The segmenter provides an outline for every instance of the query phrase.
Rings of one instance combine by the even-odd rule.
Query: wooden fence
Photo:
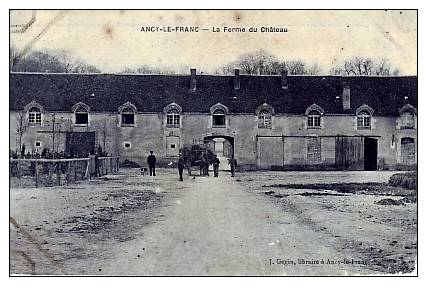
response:
[[[98,157],[92,156],[87,158],[59,159],[10,159],[10,177],[19,179],[32,177],[35,187],[44,186],[52,186],[73,183],[79,180],[89,179],[93,177],[99,177],[104,175],[117,173],[119,170],[119,157]]]

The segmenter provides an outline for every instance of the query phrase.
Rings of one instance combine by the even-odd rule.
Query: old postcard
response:
[[[10,211],[9,275],[172,276],[296,276],[417,275],[418,230],[417,177],[418,144],[417,10],[17,10],[10,10],[9,139]]]

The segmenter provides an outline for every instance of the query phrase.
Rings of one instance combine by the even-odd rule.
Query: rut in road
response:
[[[247,190],[227,174],[223,173],[219,178],[208,177],[192,179],[187,179],[182,183],[177,182],[175,186],[184,186],[184,188],[172,193],[167,202],[167,206],[162,209],[161,220],[149,225],[137,238],[122,245],[113,251],[115,257],[98,264],[102,267],[102,273],[109,274],[136,275],[276,275],[287,274],[291,275],[369,273],[360,266],[347,266],[313,264],[309,265],[291,264],[297,263],[298,259],[311,260],[332,259],[337,260],[350,257],[335,248],[334,238],[313,230],[312,225],[304,225],[294,216],[285,211],[265,198]],[[93,266],[89,273],[98,274],[98,266]],[[161,177],[155,180],[161,188]],[[272,266],[269,262],[276,262]]]

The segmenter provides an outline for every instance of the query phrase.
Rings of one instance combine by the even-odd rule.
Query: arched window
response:
[[[360,129],[370,129],[371,127],[371,114],[367,111],[365,110],[363,110],[357,113],[357,128]]]
[[[224,110],[220,109],[215,109],[212,114],[213,120],[213,127],[225,127],[225,114]]]
[[[267,109],[263,109],[258,112],[258,127],[261,128],[271,128],[272,126],[272,113]]]
[[[415,116],[413,112],[408,110],[401,113],[401,129],[414,129],[415,127]]]
[[[314,111],[310,111],[307,116],[307,127],[310,128],[320,128],[321,126],[321,116],[320,112],[313,110]]]
[[[75,124],[78,125],[88,125],[88,111],[87,109],[83,107],[80,107],[75,110]]]
[[[29,109],[28,114],[28,119],[29,123],[34,124],[41,124],[41,113],[40,109],[36,107],[33,107]]]
[[[134,125],[135,123],[135,113],[133,109],[129,107],[126,107],[122,109],[121,114],[121,125],[123,126],[130,125]]]
[[[167,109],[166,120],[166,126],[169,127],[179,127],[180,123],[180,113],[176,108],[172,108],[168,110]]]

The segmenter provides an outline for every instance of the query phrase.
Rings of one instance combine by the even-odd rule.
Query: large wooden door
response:
[[[258,169],[262,169],[275,170],[283,169],[284,162],[284,143],[282,137],[258,137],[257,158],[257,163]]]
[[[363,137],[337,137],[336,140],[335,153],[336,165],[338,169],[347,170],[364,170],[364,141]]]
[[[401,139],[401,157],[402,163],[407,165],[411,165],[415,163],[415,143],[414,138],[407,137]]]
[[[68,132],[66,135],[66,151],[67,153],[77,157],[85,157],[89,154],[93,152],[95,147],[95,132]]]

